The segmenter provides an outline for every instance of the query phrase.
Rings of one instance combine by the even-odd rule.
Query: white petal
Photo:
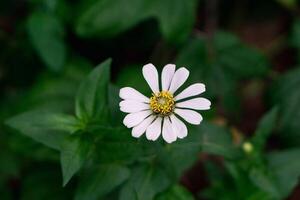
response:
[[[143,121],[137,126],[135,126],[132,130],[132,136],[137,138],[141,136],[146,130],[148,127],[152,122],[155,118],[156,117],[152,115],[150,116]]]
[[[175,101],[176,99],[177,101],[185,98],[201,94],[202,93],[205,91],[205,85],[201,83],[197,83],[192,85],[191,85],[185,89],[175,97]]]
[[[162,118],[161,117],[157,117],[155,121],[149,126],[148,127],[146,131],[146,136],[148,140],[152,140],[153,141],[157,140],[161,133]]]
[[[131,113],[127,115],[126,116],[123,121],[124,125],[129,128],[131,128],[139,124],[140,123],[153,112],[149,110],[147,110],[143,111],[134,113]]]
[[[135,100],[140,102],[144,102],[149,103],[149,98],[148,98],[133,88],[129,87],[125,87],[121,89],[120,90],[119,94],[120,98],[124,99],[128,99]]]
[[[170,116],[171,120],[173,129],[177,130],[176,131],[176,133],[177,137],[181,139],[187,136],[187,132],[188,133],[186,125],[179,119],[174,115],[172,115]]]
[[[177,137],[176,133],[172,130],[172,128],[170,120],[169,121],[168,117],[165,117],[164,119],[162,133],[163,138],[167,143],[171,143],[175,141],[176,141]]]
[[[138,112],[143,110],[147,110],[151,108],[150,107],[149,104],[139,102],[132,100],[124,100],[122,101],[121,101],[119,105],[120,105],[120,109],[122,112],[131,113]]]
[[[173,93],[177,92],[176,91],[180,86],[184,84],[184,83],[187,79],[189,75],[189,71],[185,68],[181,67],[183,68],[179,68],[175,73],[172,80],[169,91]]]
[[[183,109],[179,109],[177,108],[173,111],[181,117],[186,121],[191,124],[192,124],[196,125],[201,123],[202,119],[203,119],[201,115],[195,111],[191,110]]]
[[[143,75],[148,84],[153,92],[155,93],[159,92],[159,87],[158,74],[157,70],[153,64],[149,63],[149,64],[143,66],[142,72],[143,70]]]
[[[167,64],[163,69],[161,78],[162,88],[163,91],[168,91],[169,88],[173,77],[175,72],[175,65],[173,64]]]
[[[188,108],[198,110],[206,110],[210,109],[211,103],[208,99],[200,97],[198,98],[196,98],[188,100],[178,103],[176,103],[176,107],[184,108]]]

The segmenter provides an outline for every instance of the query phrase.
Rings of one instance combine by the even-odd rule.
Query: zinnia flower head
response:
[[[200,124],[203,118],[196,110],[206,110],[210,109],[211,102],[207,99],[200,97],[194,97],[205,91],[205,85],[201,83],[193,84],[177,94],[176,91],[182,86],[189,76],[189,72],[186,68],[182,67],[175,71],[175,64],[168,64],[163,68],[161,78],[161,86],[160,88],[158,71],[153,64],[148,64],[143,67],[143,75],[148,84],[153,92],[151,97],[149,98],[145,96],[133,88],[129,87],[125,87],[121,89],[119,95],[123,100],[119,103],[121,112],[130,113],[124,118],[123,122],[125,126],[132,129],[132,136],[137,138],[141,136],[146,132],[147,139],[154,141],[161,135],[166,142],[170,143],[176,141],[178,137],[181,139],[187,136],[188,130],[182,119],[191,124],[197,125]]]

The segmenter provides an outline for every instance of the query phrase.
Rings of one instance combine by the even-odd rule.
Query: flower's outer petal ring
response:
[[[198,110],[206,110],[210,109],[211,103],[208,99],[200,97],[198,98],[196,98],[185,101],[178,103],[176,103],[176,107],[182,108],[186,108]]]
[[[195,111],[191,110],[175,108],[174,112],[184,119],[186,121],[191,124],[197,125],[200,124],[203,119],[201,115]]]
[[[138,125],[140,123],[153,112],[149,110],[144,110],[146,111],[142,111],[134,113],[127,114],[123,121],[124,125],[129,128],[131,128]]]
[[[153,141],[157,140],[161,133],[162,119],[161,117],[157,117],[155,121],[149,126],[148,127],[146,131],[146,136],[148,140],[152,140]]]
[[[132,136],[138,138],[142,135],[143,135],[143,134],[151,123],[152,123],[155,118],[155,116],[151,115],[143,121],[138,125],[133,128],[132,131]]]
[[[191,85],[185,89],[175,97],[175,99],[176,101],[186,98],[198,95],[204,92],[205,90],[205,85],[201,83],[196,83]]]
[[[174,64],[168,64],[163,68],[162,73],[161,80],[162,86],[162,90],[164,91],[168,91],[173,77],[175,72],[175,68],[176,68]]]
[[[179,119],[174,115],[171,115],[170,117],[173,129],[174,130],[176,131],[176,134],[178,138],[182,139],[187,136],[188,132],[186,125]]]
[[[182,86],[187,79],[189,75],[189,71],[186,68],[182,67],[183,68],[179,68],[175,73],[171,82],[171,84],[169,90],[170,92],[174,94],[179,87]]]
[[[147,104],[139,102],[132,100],[125,100],[121,101],[119,105],[120,105],[120,110],[123,112],[128,113],[132,113],[141,111],[145,110],[149,110],[150,108],[149,104]]]
[[[149,103],[149,98],[148,98],[142,94],[138,91],[133,88],[129,87],[125,87],[121,89],[120,90],[119,94],[120,98],[127,100],[136,100],[134,101]]]
[[[155,93],[159,92],[159,87],[158,74],[157,70],[153,64],[149,63],[149,64],[143,66],[142,72],[143,70],[143,75],[148,84],[153,92]]]
[[[168,117],[166,117],[164,118],[163,127],[162,134],[163,138],[167,143],[171,143],[175,141],[176,141],[177,137],[176,133],[173,131],[171,123]]]

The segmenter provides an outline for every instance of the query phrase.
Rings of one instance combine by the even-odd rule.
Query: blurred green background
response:
[[[0,3],[0,188],[0,199],[25,200],[69,199],[84,200],[108,199],[129,200],[265,200],[300,200],[300,67],[300,6],[298,0],[73,0],[9,0]],[[137,140],[131,137],[130,131],[122,125],[123,114],[118,109],[118,88],[130,85],[149,96],[150,92],[141,72],[142,66],[150,62],[155,64],[160,71],[165,64],[171,63],[188,68],[191,73],[188,83],[204,82],[208,91],[203,95],[212,101],[212,110],[202,113],[205,121],[199,126],[190,126],[188,138],[167,145],[164,141],[150,142],[143,138]],[[90,109],[95,107],[103,109]]]

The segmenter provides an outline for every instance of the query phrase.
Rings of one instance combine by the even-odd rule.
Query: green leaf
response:
[[[161,167],[169,177],[171,179],[174,181],[178,181],[184,172],[190,168],[197,161],[197,157],[201,152],[201,151],[221,156],[223,156],[228,159],[232,159],[237,157],[240,153],[238,149],[233,146],[230,134],[231,133],[224,128],[207,122],[202,122],[201,126],[197,127],[189,127],[189,135],[185,138],[174,143],[161,148],[158,146],[153,146],[154,152],[153,154],[158,155],[158,159],[161,164]]]
[[[68,188],[62,188],[59,183],[60,173],[56,165],[52,165],[47,163],[48,164],[35,166],[36,165],[28,165],[32,168],[22,175],[22,179],[20,187],[22,188],[20,195],[22,200],[54,200],[52,199],[59,200],[72,199],[73,191]],[[1,198],[2,200],[2,193]]]
[[[124,117],[122,113],[121,111],[120,113],[120,106],[119,108],[120,99],[119,94],[120,88],[111,84],[109,86],[109,106],[111,119],[110,117],[110,122],[112,125],[119,126],[121,123],[122,125],[123,117]]]
[[[36,81],[32,88],[26,94],[19,98],[18,103],[13,106],[17,111],[19,110],[46,109],[52,112],[69,113],[74,112],[74,97],[78,89],[80,81],[83,80],[92,68],[90,64],[86,61],[82,59],[76,58],[65,64],[64,71],[59,74],[53,73],[46,71],[38,76]]]
[[[280,196],[280,192],[279,194],[278,189],[275,181],[266,174],[266,172],[262,172],[261,170],[257,169],[252,169],[250,172],[249,176],[252,182],[259,188],[263,191],[269,194],[272,198],[277,199],[281,199]]]
[[[299,161],[300,149],[298,148],[294,149],[291,149],[279,152],[274,152],[268,155],[269,170],[273,172],[277,181],[278,189],[281,194],[283,199],[288,196],[293,189],[298,183],[300,175],[300,159]]]
[[[269,66],[266,57],[262,53],[257,50],[253,48],[248,47],[242,43],[234,36],[228,33],[224,32],[217,32],[214,38],[214,45],[217,56],[216,61],[232,73],[234,73],[236,77],[241,78],[248,78],[260,76],[264,75],[268,72]]]
[[[161,167],[171,180],[175,181],[179,181],[183,173],[190,168],[191,168],[198,158],[198,156],[201,152],[201,139],[202,135],[197,128],[190,128],[188,136],[185,138],[177,141],[171,144],[165,146],[155,145],[156,146],[151,145],[152,148],[159,161]]]
[[[152,200],[155,196],[155,195],[164,190],[170,185],[170,181],[169,180],[163,172],[159,169],[152,166],[150,166],[142,165],[132,170],[132,174],[130,178],[126,184],[122,189],[119,196],[120,200],[135,200],[133,199],[142,200]]]
[[[153,13],[154,18],[155,16],[159,22],[160,28],[163,36],[169,41],[174,41],[178,43],[185,41],[188,37],[193,27],[196,15],[197,0],[182,1],[183,0],[150,0],[150,2],[153,2],[152,9],[148,12]]]
[[[249,78],[256,77],[264,75],[268,72],[269,66],[265,56],[257,50],[252,48],[248,47],[241,42],[238,38],[231,34],[226,32],[217,32],[214,37],[211,46],[213,53],[212,55],[207,52],[206,44],[204,39],[200,38],[194,39],[189,42],[179,53],[176,63],[182,65],[189,67],[196,71],[195,75],[205,80],[209,79],[212,74],[215,67],[221,67],[222,71],[232,74],[234,78],[238,79],[243,78]]]
[[[179,0],[146,0],[142,1],[138,0],[118,0],[114,1],[104,0],[98,0],[87,6],[81,6],[86,8],[81,13],[76,25],[76,30],[79,35],[86,37],[94,36],[96,35],[100,37],[111,37],[121,33],[131,28],[146,19],[154,17],[158,20],[163,35],[168,41],[177,42],[181,42],[187,38],[193,26],[197,4],[196,0],[183,1]]]
[[[214,47],[218,52],[222,52],[227,50],[240,44],[240,40],[233,34],[228,32],[222,31],[218,31],[220,32],[216,32],[213,38],[213,43]]]
[[[157,200],[192,200],[194,199],[193,195],[182,186],[180,185],[175,185],[173,186],[165,192],[164,192],[156,198],[154,199]]]
[[[209,153],[210,153],[223,156],[226,158],[231,159],[236,157],[239,155],[239,151],[234,146],[231,137],[230,132],[226,129],[222,127],[208,123],[202,123],[202,124],[198,129],[199,133],[197,134],[201,134],[201,143],[202,151]]]
[[[205,81],[207,74],[210,70],[210,66],[207,63],[207,54],[206,45],[204,40],[196,39],[192,39],[185,45],[179,53],[176,60],[176,64],[179,66],[185,66],[190,69],[194,73],[191,73],[189,78],[193,81],[198,81],[200,80]]]
[[[231,48],[228,49],[221,54],[220,55],[219,62],[238,77],[241,78],[255,77],[265,75],[268,70],[268,63],[265,57],[260,53],[256,50],[242,45],[240,46],[235,46]]]
[[[281,133],[279,136],[290,143],[290,145],[299,145],[300,143],[299,131],[300,127],[299,119],[300,115],[300,108],[299,104],[300,100],[300,91],[299,87],[300,83],[300,68],[298,67],[285,74],[273,85],[273,89],[271,92],[272,96],[273,104],[279,105],[280,118],[279,119],[279,129]]]
[[[6,122],[9,126],[19,131],[25,135],[30,137],[35,140],[55,149],[61,149],[61,144],[66,136],[67,135],[76,131],[78,127],[78,123],[76,119],[72,116],[61,114],[50,113],[45,111],[30,111],[32,112],[27,112],[16,116],[10,119]]]
[[[116,84],[117,85],[120,87],[132,87],[139,91],[140,92],[146,95],[146,96],[151,94],[151,90],[147,84],[146,84],[145,80],[142,75],[142,66],[140,65],[133,65],[126,67],[122,68],[120,72],[117,77]]]
[[[63,177],[63,186],[65,186],[76,172],[81,168],[87,158],[88,155],[91,148],[91,143],[85,138],[81,137],[77,135],[71,135],[65,139],[63,145],[62,143],[61,156],[61,162]]]
[[[108,165],[103,165],[99,167],[95,167],[89,170],[87,173],[83,174],[83,177],[81,178],[79,186],[78,186],[75,199],[78,200],[96,200],[108,194],[127,179],[129,178],[130,172],[127,168],[118,165],[112,164]]]
[[[223,67],[220,63],[216,63],[212,65],[211,64],[211,69],[208,73],[205,78],[206,81],[207,79],[207,94],[211,94],[210,95],[219,97],[221,101],[221,105],[226,109],[228,113],[238,115],[241,110],[241,102],[240,96],[238,92],[238,88],[239,84],[236,77],[230,72]]]
[[[244,183],[244,180],[240,178],[240,173],[237,169],[237,166],[232,164],[234,162],[226,161],[225,160],[224,166],[226,171],[217,163],[213,161],[209,160],[207,160],[207,161],[203,163],[205,168],[206,175],[205,175],[208,179],[211,185],[207,188],[203,188],[205,189],[200,192],[200,196],[204,199],[211,199],[209,200],[218,199],[221,193],[222,195],[222,200],[243,199],[241,194],[241,192],[238,187],[243,187]],[[239,183],[238,186],[235,183],[237,179]]]
[[[190,80],[194,82],[202,82],[206,84],[207,88],[207,95],[211,97],[216,97],[220,99],[222,105],[229,114],[234,114],[237,119],[240,109],[240,96],[238,93],[239,81],[247,78],[260,77],[268,72],[269,66],[265,56],[255,49],[248,47],[241,43],[237,37],[229,33],[223,32],[217,32],[214,37],[212,42],[210,43],[211,47],[211,52],[206,49],[207,43],[203,38],[198,38],[190,40],[180,51],[176,60],[176,64],[180,66],[185,66],[191,70]]]
[[[259,190],[256,191],[252,193],[248,195],[250,196],[245,197],[246,199],[244,200],[274,200],[274,198],[273,197],[269,197],[271,196],[267,193]]]
[[[233,74],[224,68],[222,64],[216,59],[210,61],[208,58],[208,53],[206,47],[205,41],[200,39],[193,39],[185,46],[179,54],[177,59],[176,64],[180,66],[185,66],[190,69],[191,72],[190,77],[191,83],[196,82],[202,82],[206,84],[207,90],[207,95],[210,97],[218,97],[222,99],[223,106],[229,111],[238,113],[240,105],[240,100],[237,94],[237,78],[233,76]],[[230,38],[222,43],[223,39],[218,43],[219,47],[220,51],[227,48],[235,42]]]
[[[107,105],[108,103],[108,86],[110,78],[110,69],[111,59],[107,59],[107,60],[97,66],[80,85],[76,98],[76,116],[84,122],[88,122],[92,120],[100,122],[106,122],[108,113],[109,109]]]
[[[273,128],[275,127],[278,116],[278,107],[275,107],[264,116],[259,123],[254,135],[252,139],[252,141],[254,144],[255,148],[259,150],[259,151],[263,150],[264,147],[267,139],[272,132]]]
[[[118,0],[114,1],[104,0],[96,0],[93,4],[89,3],[86,7],[81,13],[76,25],[76,30],[79,35],[85,37],[92,36],[96,35],[102,37],[114,36],[130,28],[135,25],[141,20],[145,18],[145,14],[143,14],[146,2],[147,1],[134,0],[130,0],[130,3],[126,0]]]
[[[298,1],[296,0],[275,0],[284,6],[290,9],[296,9],[298,4]]]
[[[119,196],[119,200],[139,200],[138,195],[137,197],[137,193],[134,187],[134,186],[131,185],[133,184],[128,183],[124,185],[121,190]]]
[[[290,43],[293,47],[298,48],[300,48],[300,21],[298,20],[297,20],[293,23],[290,39]]]
[[[29,17],[27,25],[28,32],[33,45],[41,58],[47,66],[50,69],[54,71],[60,71],[64,65],[66,58],[66,49],[63,38],[64,34],[63,26],[60,22],[55,16],[46,13],[36,12]]]
[[[95,137],[95,152],[97,152],[93,154],[93,161],[97,164],[108,164],[112,163],[124,165],[126,164],[130,164],[142,157],[144,152],[143,149],[143,142],[137,142],[137,140],[131,136],[130,129],[114,126],[115,127],[110,127],[106,125],[104,126],[96,126],[98,125],[89,128],[92,128],[89,130]]]
[[[87,131],[93,134],[95,136],[93,152],[95,152],[91,155],[94,165],[108,165],[112,163],[120,165],[126,165],[131,164],[138,160],[143,158],[144,154],[143,143],[139,142],[131,136],[130,129],[125,128],[121,127],[112,127],[105,125],[96,125],[92,126],[89,126]]]

